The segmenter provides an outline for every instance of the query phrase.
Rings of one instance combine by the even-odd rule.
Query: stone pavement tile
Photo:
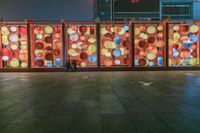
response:
[[[134,122],[134,124],[136,128],[138,133],[174,133],[174,131],[167,126],[169,125],[167,125],[161,121],[157,120],[153,120],[151,121],[140,121]]]
[[[84,114],[95,113],[99,113],[100,112],[99,108],[95,107],[79,106],[77,106],[77,109],[75,113],[78,114]]]
[[[117,114],[101,114],[101,122],[104,123],[118,123],[122,122],[120,123],[124,122],[126,123],[130,122],[130,121],[127,115],[125,114],[119,114],[121,115]]]
[[[136,128],[135,127],[130,120],[126,114],[103,114],[101,115],[102,131],[104,133],[132,133],[136,132]]]
[[[153,112],[155,113],[159,113],[163,114],[162,113],[166,114],[171,113],[181,113],[184,108],[184,107],[179,106],[181,105],[176,105],[175,103],[175,105],[172,103],[168,104],[170,103],[159,102],[160,101],[156,102],[152,102],[151,104],[146,104],[149,109]]]
[[[111,104],[101,104],[100,109],[101,112],[99,113],[104,114],[125,114],[125,111],[122,105],[118,104],[113,104],[115,105]]]
[[[134,125],[132,123],[128,122],[120,121],[122,122],[103,122],[102,125],[102,133],[136,133],[136,129]]]
[[[114,95],[100,95],[100,108],[101,114],[120,114],[125,113],[125,111],[118,98]]]
[[[44,118],[41,122],[40,120],[41,125],[43,123],[70,123],[72,121],[73,117],[72,115],[60,115],[48,114],[50,115],[46,116],[46,118]]]
[[[106,86],[103,85],[99,86],[100,92],[98,92],[102,95],[112,95],[113,93],[112,88],[110,86]]]
[[[70,127],[70,124],[67,124],[63,122],[56,122],[50,123],[52,122],[47,122],[45,123],[40,123],[42,124],[38,127],[37,127],[34,129],[34,133],[67,133]]]
[[[6,127],[2,129],[0,129],[0,132],[3,133],[33,133],[35,128],[36,128],[36,124],[35,123],[31,123],[25,122],[27,123],[19,123],[11,124]]]
[[[149,121],[157,120],[157,117],[152,113],[134,113],[132,114],[128,114],[130,119],[134,122]]]
[[[200,111],[198,114],[192,113],[183,113],[181,114],[187,118],[187,120],[188,120],[196,124],[200,127]]]
[[[60,103],[55,107],[54,108],[51,113],[55,115],[64,115],[62,116],[67,115],[71,115],[75,113],[73,112],[75,112],[77,108],[77,104],[75,103],[73,103],[69,102],[71,103],[63,102],[61,103]]]
[[[135,122],[140,121],[140,122],[143,121],[150,121],[158,119],[156,115],[147,108],[145,106],[139,105],[138,106],[132,107],[125,107],[125,109],[130,119]]]
[[[145,102],[143,103],[150,102],[159,101],[160,99],[160,98],[152,95],[145,92],[141,92],[143,93],[137,93],[138,96],[137,96],[140,101]]]
[[[37,127],[35,128],[34,132],[37,133],[53,133],[57,132],[62,133],[63,131],[63,133],[68,131],[70,127],[73,117],[72,115],[59,115],[49,114],[47,117],[40,122],[39,123]]]
[[[113,103],[111,102],[116,103],[114,102],[119,102],[119,100],[117,96],[113,94],[101,94],[100,97],[100,102],[103,103]]]
[[[145,106],[140,103],[142,102],[136,101],[122,101],[120,100],[121,105],[125,108],[126,111],[128,108],[138,108],[136,107],[143,105],[141,106]]]
[[[159,116],[162,120],[164,122],[172,129],[177,133],[198,133],[200,132],[200,128],[198,124],[193,121],[188,119],[188,117],[190,117],[190,115],[188,116],[183,114],[159,114]]]
[[[101,127],[101,123],[87,123],[83,122],[85,123],[81,123],[77,122],[79,123],[74,122],[74,124],[73,122],[69,131],[66,133],[102,133],[101,130],[102,130]]]
[[[85,123],[83,122],[88,123],[100,123],[101,121],[101,119],[100,114],[93,112],[89,112],[91,113],[74,114],[73,118],[73,122],[74,121],[77,123]]]
[[[92,107],[97,107],[98,109],[99,103],[100,101],[98,97],[96,98],[81,98],[79,104],[79,106]]]

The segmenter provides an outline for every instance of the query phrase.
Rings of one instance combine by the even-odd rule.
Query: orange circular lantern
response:
[[[165,46],[165,42],[162,40],[160,40],[156,42],[156,46],[160,48]]]
[[[184,59],[189,57],[190,56],[190,52],[186,50],[184,50],[180,52],[180,57]]]
[[[80,40],[83,41],[87,40],[86,39],[85,36],[80,36]]]
[[[111,59],[105,59],[104,61],[104,65],[108,67],[112,66],[113,63]]]

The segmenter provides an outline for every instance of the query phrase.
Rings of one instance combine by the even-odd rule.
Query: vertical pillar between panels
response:
[[[32,54],[31,49],[31,30],[30,23],[28,20],[27,25],[27,36],[28,40],[27,38],[28,42],[27,41],[28,45],[27,43],[28,47],[28,68],[31,69],[32,61],[32,57],[30,56],[32,56],[31,52]]]
[[[65,45],[69,44],[66,42],[68,41],[66,37],[67,33],[66,35],[66,28],[65,21],[61,21],[62,25],[62,39],[63,53],[63,67],[64,67],[66,63],[67,51],[67,46]]]
[[[96,25],[97,39],[97,66],[99,69],[101,64],[100,63],[100,51],[101,53],[100,46],[100,23],[97,23]]]
[[[165,31],[166,35],[165,38],[166,36],[166,56],[165,67],[168,68],[169,66],[169,53],[168,55],[169,49],[169,38],[168,40],[169,34],[169,23],[168,22],[164,25],[166,25],[166,33]]]
[[[2,42],[1,31],[0,34],[0,51],[2,51]],[[0,55],[0,69],[2,69],[2,57]],[[0,21],[0,28],[2,24],[1,23]]]
[[[132,68],[135,68],[135,52],[134,54],[135,50],[134,51],[135,47],[135,43],[134,45],[135,35],[134,37],[135,33],[134,35],[135,31],[134,27],[135,23],[133,21],[131,24],[131,33],[132,31],[131,36],[131,40],[132,50],[131,48],[132,52],[132,55],[131,53],[132,59],[132,63],[131,64]]]
[[[199,63],[198,67],[200,67],[200,41],[199,41],[197,46],[199,50],[198,53],[199,51],[198,55],[199,53],[199,57],[196,58],[199,58]],[[200,21],[198,19],[198,27],[200,27]],[[199,37],[200,39],[200,34]]]
[[[34,40],[33,27],[33,21],[30,21],[29,24],[29,34],[30,40],[29,44],[30,52],[30,56],[31,60],[30,58],[31,64],[30,62],[31,68],[35,68],[35,64],[34,57],[35,59],[34,48]]]

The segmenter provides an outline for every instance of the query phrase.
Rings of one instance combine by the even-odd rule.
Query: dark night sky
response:
[[[62,18],[69,20],[92,20],[93,18],[93,0],[0,0],[0,17],[3,17],[4,20],[21,20],[25,19],[44,20],[59,20]]]

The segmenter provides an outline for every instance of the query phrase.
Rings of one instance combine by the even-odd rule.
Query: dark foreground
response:
[[[200,72],[182,72],[107,72],[63,73],[0,73],[0,133],[86,133],[200,133]]]

